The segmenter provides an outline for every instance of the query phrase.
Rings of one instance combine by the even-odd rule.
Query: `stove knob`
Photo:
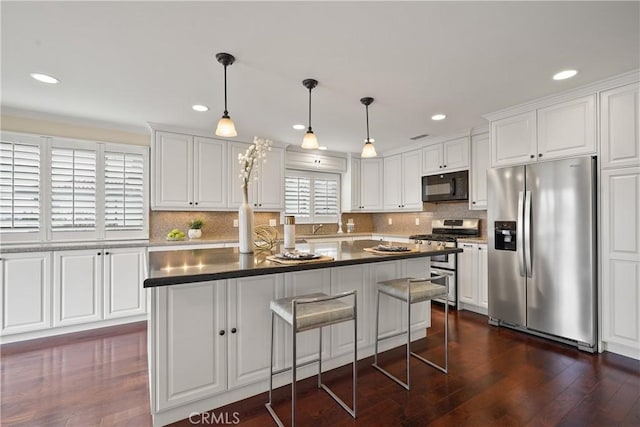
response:
[[[428,245],[432,245],[432,242],[430,241],[427,242]]]

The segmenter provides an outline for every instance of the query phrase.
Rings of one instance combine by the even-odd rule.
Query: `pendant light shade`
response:
[[[227,78],[226,71],[228,66],[234,63],[235,59],[233,55],[226,53],[218,53],[216,56],[217,61],[224,66],[224,111],[222,117],[219,121],[215,133],[217,136],[230,137],[235,137],[237,134],[234,123],[229,116],[227,109]]]
[[[312,130],[311,123],[311,93],[312,89],[318,85],[318,81],[314,79],[305,79],[302,83],[309,91],[309,113],[308,128],[303,140],[302,144],[302,148],[307,149],[318,149],[319,145],[316,137]]]
[[[376,157],[377,153],[371,139],[369,135],[369,127],[368,110],[368,106],[373,103],[374,99],[370,97],[366,97],[359,100],[365,106],[366,112],[366,124],[367,136],[361,153],[361,157],[365,158]]]

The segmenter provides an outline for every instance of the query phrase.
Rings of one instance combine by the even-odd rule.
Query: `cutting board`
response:
[[[319,258],[303,260],[287,259],[280,259],[273,255],[267,256],[267,260],[280,264],[287,265],[294,265],[314,263],[327,262],[334,261],[334,257],[324,256],[320,256]]]
[[[376,254],[383,255],[398,255],[414,253],[420,252],[419,250],[415,249],[410,249],[406,251],[381,251],[377,249],[374,247],[370,248],[365,248],[363,249],[364,251]]]

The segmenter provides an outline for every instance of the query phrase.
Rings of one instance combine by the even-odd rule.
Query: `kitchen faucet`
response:
[[[317,232],[325,225],[323,224],[318,224],[320,225],[313,224],[312,229],[312,234],[317,234]]]

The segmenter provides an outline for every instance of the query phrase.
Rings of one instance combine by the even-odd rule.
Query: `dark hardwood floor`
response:
[[[359,363],[358,419],[354,420],[323,392],[316,388],[314,378],[299,382],[298,424],[302,426],[501,426],[640,426],[640,361],[612,354],[590,355],[570,347],[505,329],[487,326],[485,316],[464,311],[450,313],[450,373],[446,375],[412,359],[412,390],[407,392],[371,367],[371,357]],[[150,426],[146,350],[146,331],[144,323],[1,346],[1,388],[0,425],[5,426]],[[213,415],[192,420],[239,422],[247,426],[270,426],[274,424],[263,406],[266,398],[266,393],[215,410]],[[443,312],[436,309],[430,338],[419,342],[413,348],[435,358],[442,357]],[[325,382],[350,403],[350,368],[340,368],[324,375]],[[286,425],[290,420],[289,387],[276,390],[274,406]],[[399,375],[403,373],[404,353],[399,348],[384,354],[380,362]],[[193,425],[189,420],[183,420],[175,426]]]

